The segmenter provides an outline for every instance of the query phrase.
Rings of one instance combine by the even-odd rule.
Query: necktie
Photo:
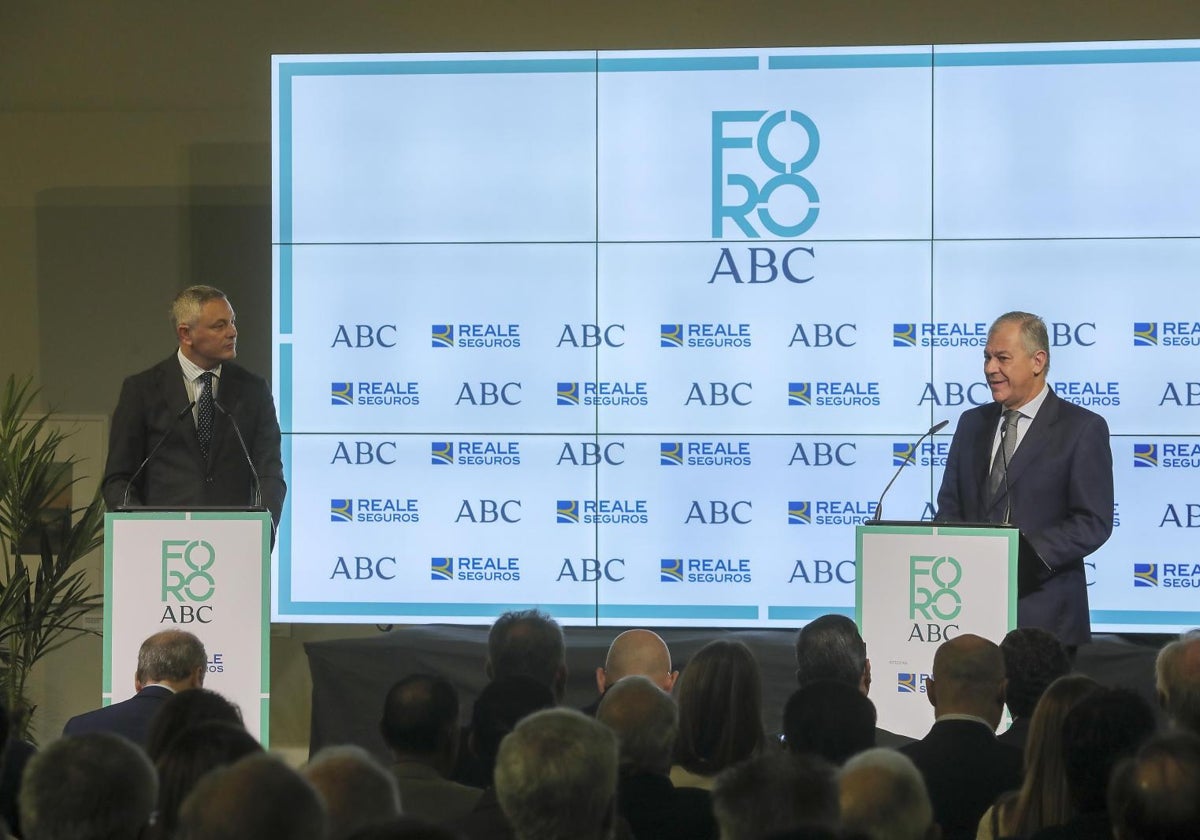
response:
[[[1001,441],[996,451],[988,478],[988,497],[989,501],[997,498],[1003,487],[1007,464],[1011,462],[1017,443],[1017,422],[1021,415],[1019,411],[1012,409],[1004,411],[1004,424],[1001,435]]]
[[[197,435],[202,454],[207,459],[213,431],[214,407],[214,402],[212,390],[213,373],[209,371],[204,373],[199,377],[200,383],[200,390],[197,400]]]

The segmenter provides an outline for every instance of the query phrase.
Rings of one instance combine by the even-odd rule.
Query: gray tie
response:
[[[215,375],[210,371],[203,373],[199,378],[201,386],[197,401],[197,435],[202,454],[207,459],[213,431],[214,409],[214,400],[212,392],[212,381]]]
[[[1019,411],[1014,409],[1004,411],[1004,423],[1001,434],[1001,441],[996,451],[988,478],[988,502],[997,498],[1004,484],[1004,475],[1011,460],[1017,444],[1017,423],[1021,415]]]

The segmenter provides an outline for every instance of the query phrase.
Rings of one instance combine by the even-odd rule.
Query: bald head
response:
[[[597,719],[614,731],[618,738],[621,768],[631,772],[666,773],[670,769],[673,748],[678,731],[678,711],[673,699],[648,678],[640,675],[633,675],[622,679],[610,687],[597,710]]]
[[[844,829],[868,838],[888,838],[892,840],[917,840],[937,836],[930,799],[921,773],[908,757],[897,751],[884,748],[876,748],[864,752],[850,759],[839,774],[839,805]]]
[[[604,668],[597,668],[596,677],[598,690],[602,694],[618,681],[628,676],[637,675],[646,677],[664,691],[671,692],[679,671],[672,671],[670,652],[664,640],[654,632],[643,629],[632,629],[619,634],[610,646]]]
[[[980,717],[992,723],[993,728],[999,725],[1005,698],[1005,669],[1003,655],[998,645],[979,636],[964,634],[942,644],[935,654],[932,677],[927,684],[927,694],[939,717],[948,714],[966,714]]]

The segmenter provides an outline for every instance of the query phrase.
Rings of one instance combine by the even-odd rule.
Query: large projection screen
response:
[[[1103,414],[1112,429],[1118,521],[1111,540],[1087,561],[1094,630],[1168,633],[1197,625],[1200,435],[1200,42],[1118,43],[697,51],[315,56],[273,58],[274,372],[289,492],[279,534],[272,616],[275,621],[488,623],[503,610],[537,604],[568,625],[789,626],[854,606],[855,525],[875,515],[877,497],[898,464],[910,462],[885,501],[887,519],[929,520],[955,423],[963,410],[990,399],[981,371],[987,324],[1013,308],[1041,313],[1052,331],[1050,384],[1060,396]],[[913,440],[941,419],[951,425],[913,452]]]

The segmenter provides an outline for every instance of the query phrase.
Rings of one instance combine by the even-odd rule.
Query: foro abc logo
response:
[[[205,602],[215,593],[215,580],[210,572],[215,562],[215,550],[209,542],[204,540],[164,540],[162,544],[162,601],[167,601],[169,596],[173,596],[176,601]]]
[[[919,612],[927,621],[949,621],[955,619],[961,611],[962,602],[956,588],[962,577],[962,567],[955,558],[948,556],[931,556],[911,555],[910,560],[910,619],[916,619]]]

